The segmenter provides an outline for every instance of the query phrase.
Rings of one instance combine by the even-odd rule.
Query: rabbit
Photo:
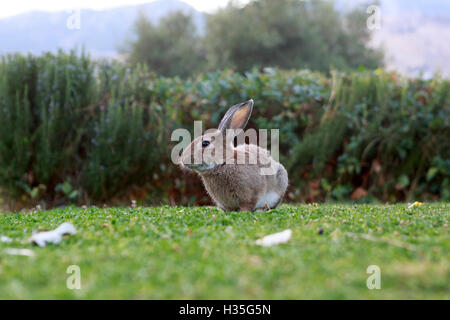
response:
[[[283,165],[273,159],[268,151],[254,144],[241,144],[234,148],[234,138],[245,128],[253,110],[253,100],[249,100],[233,106],[226,112],[217,129],[207,130],[203,135],[193,140],[190,144],[181,154],[179,158],[179,164],[184,169],[192,170],[198,173],[202,180],[206,190],[218,207],[225,211],[243,211],[268,210],[276,208],[282,200],[288,185],[288,175]],[[270,169],[269,174],[262,174],[263,168]],[[195,157],[201,160],[196,162]],[[246,161],[237,161],[241,159]]]

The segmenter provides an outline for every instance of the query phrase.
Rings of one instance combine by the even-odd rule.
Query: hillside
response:
[[[68,29],[67,22],[72,12],[43,12],[35,11],[26,13],[0,20],[0,37],[2,41],[0,48],[0,54],[15,52],[39,54],[44,51],[55,51],[59,48],[69,50],[76,46],[80,48],[84,45],[87,50],[94,56],[108,57],[117,55],[118,48],[132,32],[134,23],[139,14],[145,14],[152,22],[157,23],[162,17],[179,10],[192,14],[196,25],[199,30],[203,29],[204,21],[203,14],[184,2],[177,0],[160,0],[140,5],[132,5],[99,11],[81,8],[80,15],[81,24],[80,29]]]

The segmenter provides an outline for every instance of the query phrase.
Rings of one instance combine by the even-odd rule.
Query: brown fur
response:
[[[230,128],[236,129],[245,126],[250,116],[254,102],[250,100],[242,104],[234,106],[227,112],[219,127],[223,130],[213,130],[194,140],[181,156],[180,161],[181,165],[196,171],[200,176],[208,193],[217,205],[225,211],[242,211],[265,210],[275,208],[281,200],[286,190],[288,183],[287,172],[281,164],[272,159],[268,151],[253,144],[245,144],[234,147],[232,143],[226,143],[222,132]],[[225,152],[223,161],[219,161],[206,151],[221,150]],[[279,196],[278,200],[271,205],[262,202],[268,194]],[[274,169],[273,175],[261,175],[261,168],[268,168],[271,164]],[[192,164],[195,155],[203,157],[201,164]],[[211,141],[210,146],[203,148],[201,143],[205,140]],[[237,162],[241,159],[245,159],[244,165]],[[257,159],[257,163],[250,163],[251,159]]]

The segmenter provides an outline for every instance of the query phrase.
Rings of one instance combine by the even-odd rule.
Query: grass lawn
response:
[[[223,299],[402,299],[431,298],[450,299],[450,240],[448,226],[450,203],[426,204],[407,210],[407,204],[387,205],[352,205],[338,204],[282,206],[275,211],[250,213],[223,212],[215,208],[198,208],[176,207],[86,209],[70,208],[27,214],[0,214],[0,234],[14,239],[11,243],[0,243],[0,298],[5,299],[79,299]],[[41,248],[26,242],[34,230],[54,229],[64,221],[71,221],[78,230],[77,234],[66,238],[59,244]],[[293,232],[289,243],[271,247],[255,246],[255,239],[290,228]],[[381,290],[369,290],[365,283],[369,276],[366,272],[368,265],[378,265],[381,270]],[[79,265],[81,272],[81,290],[71,290],[66,287],[67,269],[71,265]],[[29,248],[35,253],[33,257],[6,254],[8,248]],[[318,228],[324,229],[319,235]]]

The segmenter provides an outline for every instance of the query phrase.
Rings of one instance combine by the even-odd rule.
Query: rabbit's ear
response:
[[[249,100],[231,107],[227,112],[219,125],[218,129],[223,132],[227,129],[244,129],[251,115],[254,103],[252,99]]]

